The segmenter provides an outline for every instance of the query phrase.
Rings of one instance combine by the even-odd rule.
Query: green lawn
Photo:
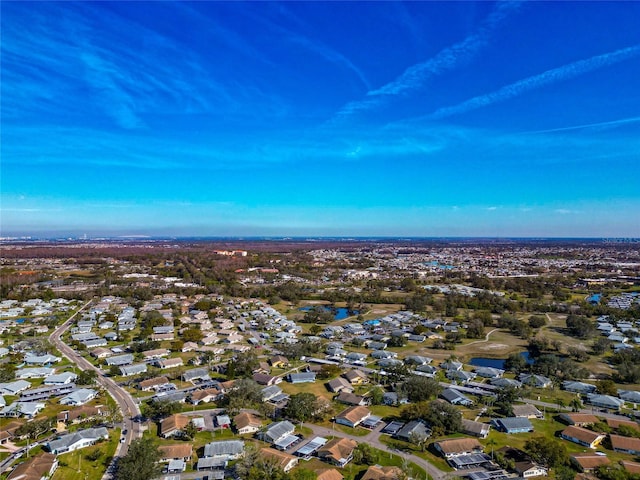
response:
[[[99,480],[101,479],[115,452],[120,436],[120,429],[112,430],[108,441],[101,442],[93,446],[65,454],[59,456],[59,466],[51,480]],[[99,450],[100,454],[95,460],[91,460],[93,454]]]

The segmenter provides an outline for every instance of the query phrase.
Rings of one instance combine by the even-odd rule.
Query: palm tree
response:
[[[497,443],[497,441],[493,437],[488,440],[487,445],[491,446],[491,455],[492,461],[494,458],[494,447]]]

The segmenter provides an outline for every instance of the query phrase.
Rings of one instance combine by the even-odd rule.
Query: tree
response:
[[[484,334],[485,326],[482,320],[478,319],[472,319],[467,326],[466,335],[469,338],[483,338]]]
[[[608,379],[605,379],[596,381],[596,388],[597,392],[604,395],[608,395],[617,396],[617,388],[615,384],[612,380]]]
[[[257,449],[251,445],[247,445],[245,449],[245,454],[234,466],[235,473],[240,480],[262,480],[266,479],[273,480],[291,480],[291,478],[274,460],[263,457]]]
[[[194,423],[191,419],[187,424],[182,431],[183,436],[185,440],[190,440],[194,439],[198,431],[198,429]]]
[[[97,377],[97,373],[93,370],[82,370],[78,376],[77,381],[78,385],[95,385]]]
[[[22,425],[15,431],[18,436],[25,436],[30,439],[34,440],[51,429],[52,425],[52,421],[47,418],[39,420],[35,420],[26,423]]]
[[[320,371],[317,375],[319,379],[326,379],[336,377],[342,373],[342,369],[337,365],[328,364],[326,365],[322,365]]]
[[[382,388],[378,386],[374,386],[369,392],[368,395],[371,405],[378,405],[382,404],[383,400],[384,392],[383,388]]]
[[[523,355],[519,353],[511,353],[505,361],[504,366],[505,370],[513,372],[518,374],[526,370],[528,366],[527,362]]]
[[[259,366],[259,361],[256,354],[253,350],[249,350],[249,351],[236,354],[233,359],[228,362],[227,367],[226,374],[229,379],[232,379],[240,377],[249,378],[253,375],[254,370]]]
[[[400,384],[399,389],[411,402],[418,402],[433,399],[440,393],[442,389],[437,380],[427,377],[415,375],[410,375]]]
[[[534,460],[548,467],[555,468],[567,464],[569,459],[565,445],[552,439],[541,436],[537,436],[528,440],[525,444],[524,449]]]
[[[540,328],[546,324],[546,320],[544,316],[540,315],[532,315],[531,317],[530,315],[528,322],[530,327],[533,328]]]
[[[316,401],[317,399],[314,394],[307,392],[302,392],[292,396],[289,400],[284,410],[285,415],[290,418],[302,422],[306,421],[313,417],[317,409]]]
[[[514,401],[518,398],[518,392],[516,388],[512,387],[506,387],[498,390],[497,393],[496,399],[494,403],[494,407],[497,412],[505,416],[513,416],[513,405]]]
[[[160,459],[160,452],[152,439],[148,437],[144,437],[139,439],[135,439],[130,446],[127,455],[123,457],[117,462],[114,476],[115,480],[151,480],[157,477],[161,474],[162,469],[158,462]]]
[[[203,339],[204,337],[203,333],[199,329],[195,328],[185,329],[181,334],[182,340],[186,342],[194,342],[196,343]]]
[[[9,382],[15,380],[15,373],[16,367],[14,363],[4,363],[0,368],[0,383]]]
[[[373,448],[369,444],[365,443],[359,443],[353,453],[353,461],[358,464],[371,465],[376,463],[376,456]]]
[[[442,434],[451,434],[460,431],[462,427],[462,416],[460,411],[453,405],[440,401],[435,400],[430,402],[429,403],[429,412],[423,418],[430,426],[433,432],[442,432]]]
[[[253,405],[262,403],[262,388],[258,383],[251,379],[243,379],[245,378],[236,380],[232,389],[227,392],[222,402],[230,412],[237,412],[242,408],[247,408]]]
[[[570,335],[574,336],[581,339],[586,339],[594,336],[597,330],[593,322],[586,317],[572,314],[568,316],[566,322]]]
[[[179,412],[183,409],[182,408],[179,402],[157,401],[150,401],[150,402],[142,404],[142,414],[147,418],[157,421]]]

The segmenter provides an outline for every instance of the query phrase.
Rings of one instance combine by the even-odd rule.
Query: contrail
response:
[[[628,118],[610,121],[587,124],[577,125],[572,126],[541,130],[523,132],[519,132],[520,135],[533,134],[548,133],[564,131],[578,130],[582,129],[602,127],[622,125],[631,123],[635,123],[640,121],[640,117],[632,117]]]
[[[420,88],[431,78],[453,69],[468,61],[488,44],[496,28],[513,12],[519,9],[522,2],[498,2],[497,6],[489,15],[476,32],[468,36],[464,40],[442,50],[429,60],[411,66],[395,80],[375,90],[368,91],[366,99],[350,102],[337,115],[342,116],[376,107],[385,101],[384,98],[408,93]]]
[[[505,86],[494,92],[472,98],[457,105],[439,109],[422,119],[439,119],[467,112],[511,99],[530,91],[565,80],[571,79],[590,72],[633,58],[640,54],[640,45],[633,46],[574,62],[524,79],[509,85]]]

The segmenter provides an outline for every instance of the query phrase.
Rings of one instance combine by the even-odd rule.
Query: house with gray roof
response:
[[[627,402],[634,403],[640,403],[640,392],[638,391],[622,390],[618,390],[619,397],[625,401]]]
[[[295,426],[290,422],[285,420],[285,421],[276,422],[269,425],[266,430],[261,436],[264,441],[274,444],[285,437],[292,434],[295,430]]]
[[[106,365],[111,366],[120,366],[125,365],[132,364],[134,360],[133,354],[122,354],[124,355],[119,355],[107,358],[105,360]]]
[[[510,434],[516,433],[533,432],[534,428],[532,424],[528,418],[522,417],[508,417],[491,420],[494,427],[500,431]]]
[[[54,454],[60,454],[73,451],[93,445],[99,441],[108,439],[108,430],[104,427],[100,427],[82,430],[62,436],[55,440],[48,442],[45,446],[45,448]]]
[[[3,408],[0,412],[0,417],[15,417],[24,416],[28,418],[33,418],[41,411],[47,406],[43,403],[34,401],[26,402],[16,401],[11,404]]]
[[[522,388],[522,383],[516,380],[502,377],[502,378],[491,379],[489,382],[491,385],[500,388]]]
[[[441,397],[453,405],[459,405],[468,406],[473,405],[474,402],[463,394],[458,391],[451,388],[448,388],[443,390],[440,394]]]
[[[300,373],[292,373],[288,375],[288,381],[294,384],[299,383],[311,383],[315,382],[316,378],[316,374],[312,372],[302,372]]]
[[[79,406],[87,403],[92,400],[96,397],[98,392],[96,390],[84,388],[82,388],[72,392],[64,397],[60,399],[60,404],[65,405]]]
[[[119,367],[120,371],[123,376],[131,376],[147,372],[147,364],[143,363],[137,363],[139,364],[124,365]]]
[[[24,368],[16,370],[15,375],[17,379],[40,378],[45,378],[50,376],[55,373],[55,369],[47,367],[32,367],[30,368]]]
[[[73,382],[77,379],[77,375],[72,372],[63,372],[63,373],[52,375],[46,378],[44,382],[45,385],[63,385],[68,384]]]
[[[462,370],[447,370],[445,375],[449,379],[460,383],[464,383],[468,382],[472,380],[476,377],[476,373],[469,372]]]
[[[430,430],[425,422],[421,420],[412,420],[403,426],[395,435],[396,438],[409,442],[414,442],[419,439],[424,439],[428,438],[431,434]]]
[[[209,380],[210,378],[209,372],[208,368],[194,368],[183,373],[182,376],[183,381],[187,381],[192,382],[195,380]]]
[[[605,409],[619,411],[624,405],[624,400],[609,395],[591,394],[586,395],[586,402],[596,407]]]
[[[31,365],[45,365],[60,362],[61,358],[50,354],[38,355],[31,353],[27,353],[24,359],[24,363]]]
[[[583,394],[588,394],[595,393],[596,389],[595,385],[585,383],[577,381],[564,381],[562,384],[562,389],[571,392]]]
[[[227,461],[240,458],[244,453],[244,441],[240,440],[226,440],[224,441],[216,441],[208,443],[204,447],[204,452],[203,456],[206,458],[213,458],[211,457],[223,458]]]
[[[478,376],[491,379],[495,378],[499,378],[503,376],[505,371],[501,369],[490,367],[477,367],[474,371]]]
[[[538,388],[546,388],[552,386],[552,380],[546,377],[541,375],[531,374],[523,374],[525,373],[519,375],[519,380],[524,384]]]
[[[407,365],[427,365],[431,363],[432,359],[428,357],[416,355],[410,355],[405,358],[404,361]]]
[[[0,394],[14,396],[21,392],[30,388],[31,387],[31,383],[27,381],[23,380],[16,380],[18,381],[4,383],[0,383]]]

